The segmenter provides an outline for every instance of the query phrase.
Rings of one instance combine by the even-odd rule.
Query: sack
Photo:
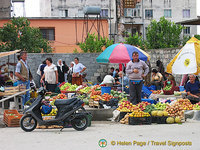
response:
[[[52,111],[52,107],[49,103],[48,105],[42,105],[41,112],[44,114],[48,114]]]

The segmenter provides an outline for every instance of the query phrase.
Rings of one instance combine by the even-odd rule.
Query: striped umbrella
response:
[[[134,52],[138,52],[139,56],[139,59],[146,61],[150,59],[150,55],[148,54],[144,51],[139,48],[128,44],[118,43],[116,44],[114,44],[105,49],[96,59],[97,62],[100,63],[128,63],[131,59],[132,61],[132,53]]]

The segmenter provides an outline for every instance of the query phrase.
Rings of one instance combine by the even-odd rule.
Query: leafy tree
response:
[[[142,36],[139,35],[138,32],[132,36],[131,36],[130,32],[129,35],[128,33],[129,37],[125,38],[125,43],[128,44],[136,46],[142,49],[146,49],[145,45],[145,41],[143,40]]]
[[[49,44],[48,40],[44,39],[39,29],[39,28],[30,27],[30,20],[29,22],[26,18],[20,17],[22,18],[12,18],[9,22],[4,24],[3,28],[0,28],[0,51],[10,51],[14,50],[19,49],[26,51],[29,53],[39,53],[43,51],[44,52],[51,52],[52,50]]]
[[[108,39],[109,38],[103,37],[105,38],[101,37],[100,38],[99,40],[98,37],[98,36],[93,33],[94,34],[88,34],[88,36],[85,41],[85,42],[79,44],[79,46],[83,51],[84,53],[91,52],[89,53],[101,52],[104,50],[102,49],[104,46],[107,47],[113,44],[113,41]]]
[[[200,39],[200,35],[194,35],[194,37],[198,39],[199,41]]]
[[[147,30],[146,39],[147,37],[147,44],[148,48],[153,49],[166,48],[170,48],[177,47],[180,45],[181,41],[180,35],[182,31],[183,27],[180,25],[175,24],[175,23],[168,20],[163,17],[162,16],[158,22],[154,20],[151,23],[148,27]]]

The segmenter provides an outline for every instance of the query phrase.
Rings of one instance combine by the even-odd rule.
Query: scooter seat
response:
[[[57,105],[68,105],[77,100],[77,98],[73,98],[71,99],[67,99],[65,100],[61,99],[57,99],[54,104]]]

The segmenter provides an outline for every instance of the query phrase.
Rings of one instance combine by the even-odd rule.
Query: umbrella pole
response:
[[[122,64],[122,93],[124,91],[123,80],[123,72],[124,68],[123,67],[123,62]]]

